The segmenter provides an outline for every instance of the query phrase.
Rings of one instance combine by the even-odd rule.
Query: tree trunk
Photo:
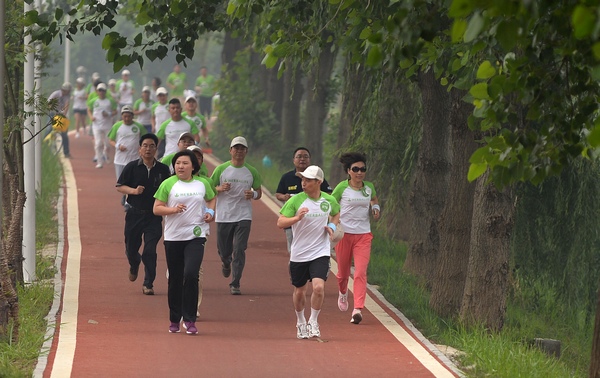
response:
[[[488,184],[489,172],[487,172],[477,180],[474,199],[471,238],[471,247],[464,293],[460,313],[461,320],[468,324],[482,324],[487,328],[495,331],[502,330],[504,319],[508,286],[510,241],[514,218],[514,201],[511,189],[498,190],[495,186]]]
[[[422,97],[423,110],[422,125],[422,135],[415,173],[415,178],[409,200],[412,221],[408,252],[404,267],[406,271],[417,276],[424,283],[429,286],[434,275],[439,249],[439,233],[438,228],[440,215],[444,206],[447,193],[449,164],[448,149],[448,139],[449,129],[448,124],[449,102],[449,96],[445,87],[440,84],[431,69],[427,73],[420,73],[419,84]]]
[[[344,72],[344,86],[342,94],[342,105],[338,133],[338,138],[336,147],[338,151],[348,144],[351,135],[353,127],[362,108],[364,101],[370,94],[369,88],[372,76],[366,74],[365,66],[361,64],[352,63],[350,57],[347,57]],[[336,153],[332,158],[330,172],[327,179],[333,185],[344,180],[346,176],[339,162],[339,153]]]
[[[280,158],[283,163],[288,164],[292,155],[292,151],[296,148],[300,138],[300,110],[301,102],[304,90],[302,83],[302,71],[298,64],[295,66],[289,65],[283,75],[283,88],[281,120],[282,154]]]
[[[432,283],[432,290],[430,300],[430,306],[439,314],[443,316],[450,316],[458,314],[462,299],[469,258],[471,227],[475,183],[469,183],[467,179],[470,157],[477,147],[474,133],[468,128],[467,123],[468,116],[472,113],[472,106],[461,100],[465,93],[454,88],[451,93],[450,127],[451,131],[451,160],[448,190],[448,198],[440,219],[440,245],[438,263]]]
[[[331,51],[332,43],[326,43],[322,48],[319,58],[318,65],[309,73],[307,82],[306,103],[304,118],[304,133],[305,146],[311,151],[311,164],[322,166],[323,162],[323,144],[324,122],[328,112],[328,102],[330,79],[335,59],[336,53]],[[328,33],[323,33],[322,39],[327,41]]]
[[[589,375],[590,378],[600,378],[600,288],[598,291],[598,295],[595,320],[593,337],[592,344],[592,348],[591,361]]]
[[[234,38],[231,31],[226,31],[225,33],[221,55],[222,63],[226,72],[230,73],[231,80],[237,80],[237,76],[233,68],[235,65],[235,58],[236,54],[239,50],[243,48],[244,44],[241,38]]]

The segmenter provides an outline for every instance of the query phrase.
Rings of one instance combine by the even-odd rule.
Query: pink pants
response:
[[[367,275],[367,268],[369,263],[371,250],[372,233],[358,234],[352,234],[346,233],[342,239],[335,247],[338,270],[337,278],[338,280],[339,292],[346,293],[348,289],[348,283],[351,270],[352,260],[354,257],[354,308],[361,309],[364,307],[366,293]]]

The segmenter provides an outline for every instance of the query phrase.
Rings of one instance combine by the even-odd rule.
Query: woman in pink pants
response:
[[[370,212],[377,221],[380,216],[380,209],[374,186],[371,182],[364,180],[367,168],[365,155],[355,152],[342,154],[340,161],[349,178],[337,185],[332,194],[341,206],[340,215],[340,222],[345,232],[344,237],[335,247],[338,266],[338,272],[337,277],[339,289],[338,304],[340,311],[348,311],[348,284],[353,258],[355,267],[354,276],[354,308],[351,319],[351,323],[358,324],[363,320],[361,311],[364,306],[367,280],[367,269],[370,259],[372,235],[370,227]]]

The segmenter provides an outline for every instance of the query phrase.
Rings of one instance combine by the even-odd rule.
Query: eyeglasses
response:
[[[311,157],[307,154],[305,155],[296,155],[295,158],[298,159],[308,159]]]
[[[153,144],[153,145],[142,144],[141,147],[141,148],[148,149],[155,149],[156,147],[157,146]]]
[[[367,171],[367,170],[366,166],[360,167],[355,166],[351,168],[351,171],[356,173],[360,171],[360,172],[364,172],[363,173]]]

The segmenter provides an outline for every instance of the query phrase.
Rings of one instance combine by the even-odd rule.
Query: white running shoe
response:
[[[354,309],[352,313],[352,317],[350,322],[358,325],[362,320],[362,314],[360,310],[361,309]]]
[[[103,164],[101,163],[99,163],[94,167],[99,168],[103,168]]]
[[[80,136],[79,132],[76,132],[75,137],[76,139],[80,137]]]
[[[309,337],[309,335],[306,322],[302,324],[297,324],[297,338],[300,339],[308,339]]]
[[[308,330],[308,333],[309,337],[320,337],[321,335],[319,325],[317,322],[308,322],[307,326]]]
[[[339,293],[338,300],[338,307],[340,311],[344,312],[348,310],[348,292],[347,292],[344,294],[343,295],[340,291]]]

